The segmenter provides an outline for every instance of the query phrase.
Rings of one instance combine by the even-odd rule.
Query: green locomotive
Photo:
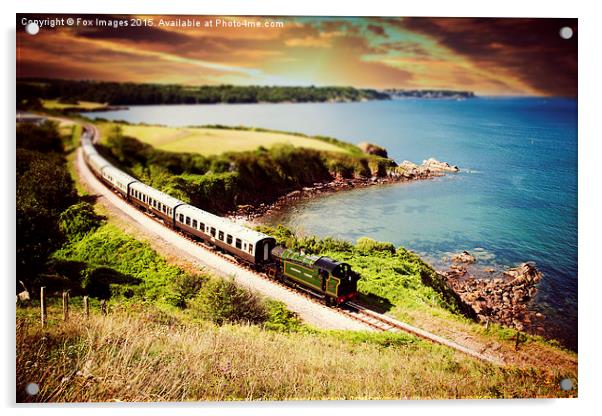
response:
[[[357,282],[361,276],[352,270],[349,264],[336,261],[326,256],[307,255],[276,245],[271,252],[274,263],[268,268],[268,272],[273,278],[278,278],[324,299],[327,304],[333,303],[338,304],[342,303],[357,296]]]

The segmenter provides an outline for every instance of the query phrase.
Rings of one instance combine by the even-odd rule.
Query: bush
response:
[[[229,322],[250,323],[256,324],[265,322],[268,318],[268,312],[264,304],[259,297],[252,292],[244,288],[239,287],[232,279],[212,278],[204,284],[200,292],[193,300],[189,302],[189,306],[194,314],[204,319],[210,320],[219,325]]]
[[[394,255],[396,251],[394,244],[387,242],[379,242],[367,237],[362,237],[357,240],[356,245],[356,249],[361,252],[368,253],[376,251],[389,252]]]
[[[285,304],[279,301],[269,300],[265,302],[268,315],[268,318],[264,325],[266,329],[284,332],[297,332],[304,326],[295,313],[287,309]]]
[[[101,225],[103,217],[96,214],[92,205],[86,202],[81,202],[71,206],[60,214],[59,223],[61,230],[67,238],[71,241],[79,240],[91,231],[95,230]]]
[[[204,283],[208,282],[208,277],[201,274],[193,274],[183,273],[175,276],[171,282],[172,289],[174,296],[175,305],[179,307],[186,307],[186,301],[195,297],[200,291]]]

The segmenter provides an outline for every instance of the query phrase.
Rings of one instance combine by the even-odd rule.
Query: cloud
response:
[[[383,26],[372,24],[368,24],[367,27],[368,30],[374,34],[382,37],[387,38],[388,36],[385,31],[383,27]]]
[[[150,82],[265,84],[272,83],[307,85],[350,85],[358,87],[436,88],[467,89],[489,94],[525,94],[576,95],[577,59],[576,40],[566,41],[557,36],[560,25],[570,25],[577,32],[576,20],[540,19],[491,19],[296,17],[283,17],[284,27],[272,29],[146,27],[110,28],[44,28],[37,36],[29,36],[20,28],[17,34],[17,75]],[[188,18],[192,16],[152,16],[154,23],[161,19]],[[106,19],[122,19],[126,16],[102,16]],[[199,16],[198,19],[215,19],[211,16]],[[241,19],[245,17],[228,17],[225,19]]]
[[[404,28],[433,37],[437,42],[469,60],[479,67],[491,74],[499,74],[505,77],[513,77],[530,87],[532,92],[548,95],[577,96],[577,19],[500,19],[478,18],[409,18],[402,21]],[[571,40],[564,40],[559,35],[559,29],[564,26],[571,26],[576,34]]]

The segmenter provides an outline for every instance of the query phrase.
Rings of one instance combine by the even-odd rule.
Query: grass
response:
[[[63,110],[67,108],[75,108],[83,110],[93,110],[101,108],[106,107],[106,104],[102,103],[93,102],[85,101],[78,101],[77,104],[65,103],[60,102],[56,100],[42,100],[43,107],[49,110]]]
[[[68,402],[95,401],[168,401],[236,400],[375,399],[417,399],[541,397],[568,397],[577,393],[559,390],[559,381],[566,376],[557,369],[527,370],[491,366],[407,335],[342,332],[280,332],[263,329],[259,326],[233,325],[216,326],[207,322],[193,322],[182,312],[171,312],[144,305],[112,306],[107,317],[100,316],[95,307],[89,320],[85,320],[78,309],[73,308],[69,322],[61,322],[59,306],[49,308],[50,323],[44,330],[39,326],[37,308],[22,308],[18,310],[16,335],[17,401]],[[32,398],[23,392],[29,382],[39,383],[40,393]]]
[[[380,243],[364,237],[354,245],[348,242],[329,238],[321,239],[313,236],[297,237],[291,230],[281,226],[277,228],[260,226],[260,230],[275,237],[278,242],[297,249],[303,248],[307,253],[319,253],[350,264],[354,270],[360,273],[361,278],[358,282],[359,301],[403,321],[454,341],[478,351],[483,349],[493,353],[508,362],[523,367],[533,366],[539,368],[554,367],[568,374],[574,374],[577,370],[577,354],[564,349],[554,340],[548,341],[541,337],[522,334],[522,342],[518,351],[514,350],[517,330],[492,323],[488,328],[458,313],[457,306],[440,290],[436,290],[430,282],[437,282],[435,271],[418,256],[401,247],[396,249],[391,243]]]
[[[65,324],[60,318],[60,305],[51,302],[48,328],[40,328],[36,306],[17,309],[17,401],[175,401],[222,400],[462,398],[533,397],[567,397],[577,392],[561,392],[557,384],[565,376],[577,380],[576,356],[532,338],[516,354],[513,350],[512,331],[492,326],[488,330],[451,312],[435,291],[422,283],[420,274],[424,271],[417,259],[400,251],[388,251],[386,243],[375,252],[371,249],[350,251],[341,243],[320,247],[321,252],[342,260],[346,259],[364,275],[359,288],[365,295],[376,294],[392,304],[391,314],[450,338],[459,334],[488,344],[500,339],[501,348],[514,356],[536,357],[527,362],[510,361],[512,367],[502,368],[482,363],[444,347],[433,345],[404,334],[377,334],[341,331],[317,331],[295,320],[281,303],[269,303],[269,320],[253,326],[227,323],[217,326],[193,308],[180,309],[174,306],[183,297],[181,292],[196,282],[181,279],[190,274],[156,253],[149,244],[137,241],[113,225],[103,225],[54,254],[55,260],[86,264],[89,272],[84,275],[89,283],[92,275],[116,291],[108,317],[100,317],[96,300],[90,321],[83,320],[78,299],[74,299],[71,320]],[[31,398],[23,392],[28,382],[40,383],[40,394]],[[135,281],[124,285],[123,279]]]
[[[57,263],[62,275],[66,274],[70,269],[67,265],[85,263],[85,270],[73,276],[67,276],[73,281],[82,280],[84,288],[91,294],[98,296],[120,296],[137,297],[149,300],[171,304],[181,303],[180,294],[175,291],[172,283],[188,274],[180,268],[167,263],[148,243],[141,242],[123,232],[113,225],[105,224],[87,234],[81,239],[68,244],[53,254],[52,259]]]
[[[227,152],[237,152],[254,150],[261,146],[270,148],[277,144],[287,143],[297,147],[308,148],[317,150],[339,152],[347,152],[343,148],[331,143],[307,137],[287,133],[234,129],[193,127],[189,128],[182,128],[159,126],[120,124],[124,135],[134,137],[161,150],[174,152],[197,153],[207,156],[221,154]],[[101,128],[101,134],[103,138],[109,137],[108,132],[115,123],[102,123]]]

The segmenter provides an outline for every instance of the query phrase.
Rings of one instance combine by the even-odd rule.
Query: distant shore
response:
[[[315,183],[311,186],[292,191],[270,204],[263,203],[256,206],[250,205],[243,205],[226,215],[232,218],[257,223],[268,217],[276,214],[287,208],[292,204],[305,200],[342,191],[357,189],[371,186],[391,184],[430,179],[443,176],[447,173],[454,173],[459,172],[459,168],[446,162],[442,162],[431,158],[419,165],[406,161],[400,164],[397,171],[388,172],[386,176],[365,178],[344,178],[338,177],[329,182]]]

